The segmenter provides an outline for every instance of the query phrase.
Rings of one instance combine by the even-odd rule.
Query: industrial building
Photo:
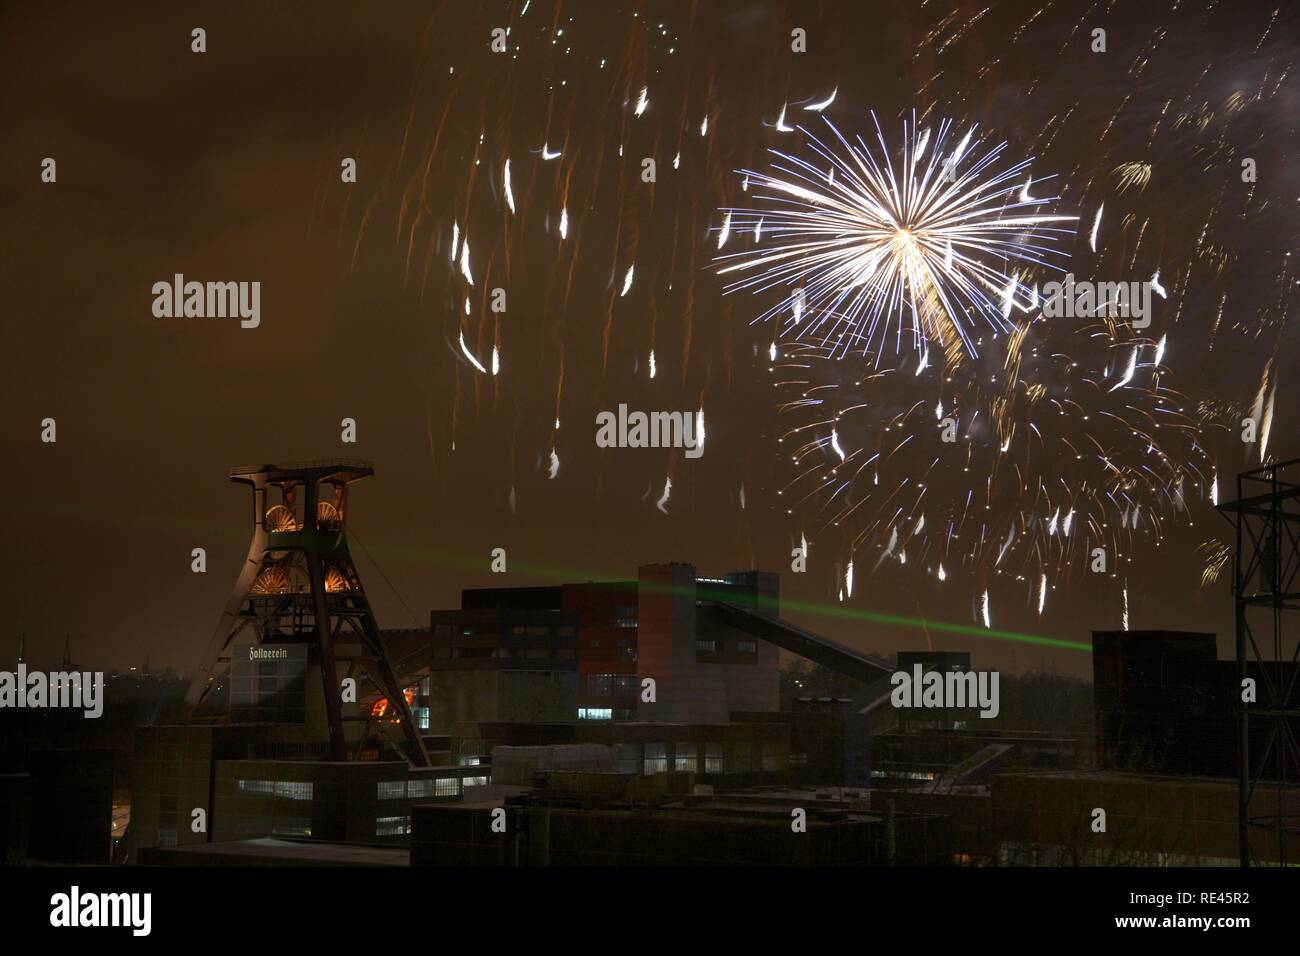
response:
[[[934,815],[873,812],[863,794],[845,795],[781,788],[719,793],[699,792],[689,774],[681,777],[568,772],[551,774],[542,786],[504,801],[476,802],[418,807],[414,810],[411,843],[412,866],[746,866],[918,865],[947,863],[951,853],[944,819]],[[791,825],[796,813],[803,815],[801,828]]]
[[[1101,631],[1094,635],[1095,733],[989,728],[972,707],[909,710],[891,705],[894,668],[963,673],[972,667],[968,653],[901,651],[895,664],[847,649],[780,619],[778,575],[748,570],[710,579],[684,563],[643,565],[631,581],[465,590],[458,609],[432,611],[428,629],[379,631],[340,538],[350,483],[370,472],[361,462],[237,469],[234,479],[253,486],[260,513],[249,559],[192,693],[189,721],[140,731],[134,765],[130,850],[154,863],[299,863],[308,844],[333,863],[355,858],[352,849],[410,848],[410,862],[431,865],[890,864],[1217,864],[1229,861],[1236,822],[1231,774],[1235,673],[1215,656],[1214,635]],[[858,700],[797,698],[781,711],[778,658],[782,649],[827,667],[860,685]],[[1089,829],[1095,808],[1108,808],[1108,830]],[[1288,790],[1271,811],[1284,814]],[[1287,847],[1261,861],[1285,860]]]
[[[230,478],[253,489],[255,519],[249,555],[188,696],[183,723],[142,728],[134,752],[130,831],[118,857],[174,861],[209,844],[275,847],[278,841],[309,841],[321,845],[406,845],[419,807],[516,799],[561,773],[602,774],[619,781],[660,780],[679,796],[792,785],[803,780],[837,785],[868,778],[865,718],[836,708],[780,714],[778,656],[783,646],[876,682],[888,677],[889,664],[842,648],[779,619],[778,575],[756,570],[702,578],[689,563],[644,565],[634,581],[465,590],[460,609],[431,612],[428,630],[380,631],[345,545],[350,485],[373,472],[365,462],[326,461],[234,469]]]
[[[731,710],[778,710],[779,647],[756,637],[745,613],[726,613],[733,606],[776,620],[779,612],[778,576],[765,572],[735,572],[718,579],[701,578],[689,563],[641,566],[637,581],[524,588],[474,589],[463,592],[461,609],[431,612],[433,647],[419,693],[430,701],[429,730],[446,733],[457,720],[659,720],[679,722],[724,722]]]

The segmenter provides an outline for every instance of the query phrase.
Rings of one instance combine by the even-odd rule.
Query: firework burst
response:
[[[754,196],[755,208],[724,208],[720,236],[753,235],[752,248],[716,257],[718,273],[729,277],[726,292],[784,290],[783,298],[754,321],[779,320],[778,338],[828,347],[837,358],[856,350],[879,361],[891,339],[895,353],[909,347],[925,356],[931,347],[977,355],[977,340],[985,330],[1008,335],[1015,327],[1012,310],[1029,311],[1037,301],[1036,292],[1021,280],[1036,266],[1059,270],[1059,238],[1073,234],[1076,217],[1043,212],[1057,197],[1031,195],[1054,177],[1032,177],[1029,159],[1003,166],[1006,142],[982,150],[973,127],[955,145],[951,120],[940,121],[936,131],[905,122],[901,156],[896,163],[873,112],[877,152],[858,135],[851,140],[824,117],[831,145],[799,126],[811,153],[810,159],[773,149],[769,172],[742,170]]]

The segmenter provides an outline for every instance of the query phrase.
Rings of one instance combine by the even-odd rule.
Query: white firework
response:
[[[856,349],[878,355],[892,338],[896,352],[906,342],[919,352],[933,341],[943,346],[957,338],[971,355],[983,330],[1005,333],[1013,329],[1012,308],[1027,312],[1036,298],[1023,280],[1036,266],[1061,271],[1054,261],[1065,256],[1057,241],[1073,232],[1078,217],[1043,213],[1055,196],[1030,197],[1022,188],[1031,160],[1026,159],[998,169],[1007,147],[1005,141],[980,152],[969,131],[954,150],[946,145],[953,123],[944,119],[934,134],[905,122],[901,156],[893,156],[873,112],[878,149],[869,148],[860,134],[850,140],[825,118],[830,146],[801,126],[808,155],[773,150],[769,171],[740,170],[750,186],[755,208],[723,208],[728,233],[756,234],[761,220],[764,242],[714,259],[720,274],[730,276],[726,292],[784,290],[787,295],[754,320],[778,319],[781,335],[824,346],[841,355]],[[1032,180],[1040,187],[1054,177],[1043,175]]]

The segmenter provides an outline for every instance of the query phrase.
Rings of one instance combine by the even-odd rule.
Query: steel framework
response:
[[[207,655],[187,694],[184,717],[188,722],[220,685],[219,677],[228,670],[232,645],[241,635],[249,632],[258,644],[308,643],[320,670],[331,754],[338,761],[352,758],[344,720],[362,720],[386,733],[398,725],[392,742],[416,767],[430,764],[404,693],[394,674],[375,619],[349,553],[345,524],[350,483],[373,474],[373,468],[365,462],[335,460],[231,469],[230,479],[253,489],[252,539],[245,563],[211,641]],[[388,702],[379,721],[372,714],[344,717],[342,679],[368,680]],[[279,493],[279,502],[267,502],[273,488]]]
[[[1300,855],[1300,814],[1293,808],[1300,779],[1300,696],[1297,692],[1300,644],[1284,612],[1300,610],[1300,459],[1266,465],[1237,475],[1237,500],[1217,507],[1234,525],[1236,537],[1233,575],[1236,615],[1236,646],[1239,744],[1238,779],[1239,852],[1241,865],[1293,864]],[[1248,700],[1248,681],[1254,681],[1255,700]]]

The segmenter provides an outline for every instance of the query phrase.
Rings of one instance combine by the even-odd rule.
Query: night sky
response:
[[[5,309],[0,439],[5,467],[1,660],[28,634],[28,658],[53,665],[70,634],[75,661],[87,667],[197,667],[247,548],[249,493],[226,479],[232,465],[340,457],[373,460],[377,474],[354,487],[349,522],[362,578],[383,627],[425,626],[430,608],[458,607],[460,588],[634,577],[638,563],[692,561],[703,575],[754,567],[782,571],[782,595],[806,603],[982,627],[985,593],[992,629],[1083,642],[1097,629],[1129,627],[1216,630],[1226,653],[1232,617],[1227,571],[1204,587],[1201,575],[1230,528],[1210,504],[1212,475],[1227,502],[1238,470],[1260,464],[1261,446],[1240,441],[1240,419],[1272,405],[1266,459],[1300,455],[1295,387],[1296,324],[1300,17],[1282,4],[1155,2],[696,3],[506,2],[493,3],[10,5],[0,11],[0,228]],[[1061,247],[1077,277],[1164,284],[1143,343],[1063,319],[1034,327],[1044,359],[1021,373],[1071,410],[1032,439],[1027,416],[1004,453],[975,429],[969,458],[917,440],[880,475],[840,493],[864,504],[838,525],[828,522],[846,500],[776,494],[833,451],[820,417],[778,407],[798,395],[769,357],[775,326],[753,321],[781,301],[781,293],[725,292],[715,261],[724,208],[751,204],[740,170],[768,169],[770,147],[811,158],[798,124],[823,135],[814,104],[836,91],[823,115],[846,133],[874,137],[873,110],[894,150],[914,109],[922,125],[946,118],[1030,166],[1054,212],[1080,217]],[[789,618],[862,650],[968,649],[977,668],[1091,670],[1086,651],[860,621],[804,610]],[[623,404],[638,410],[704,411],[708,441],[698,461],[666,449],[597,449],[594,416]],[[842,383],[883,367],[868,396],[878,424],[952,394],[891,343],[883,356],[849,354],[814,372]],[[261,326],[220,318],[155,318],[151,287],[182,272],[187,280],[261,282]],[[1082,517],[1073,543],[1045,530],[1050,508],[1107,496],[1119,512],[1139,508],[1110,575],[1090,574]],[[992,469],[1050,492],[999,498],[953,543],[942,534],[970,487],[982,494]],[[1114,423],[1159,420],[1161,403],[1177,405],[1190,424],[1163,446],[1162,468],[1143,469],[1152,436]],[[928,468],[927,539],[913,533],[919,513],[879,497]],[[780,436],[805,423],[820,446],[799,466]],[[790,552],[804,537],[811,547],[806,574],[790,574]],[[510,574],[488,573],[494,547],[507,549]],[[992,339],[982,357],[993,379],[1004,369]],[[191,548],[207,548],[208,573],[190,572]],[[491,51],[492,28],[510,28],[506,54]],[[901,526],[908,563],[884,552]],[[340,442],[342,418],[357,420],[357,444]],[[357,159],[357,183],[340,182],[344,158]],[[791,51],[792,29],[807,30],[807,53]],[[44,418],[57,420],[57,443],[40,441]],[[57,160],[57,182],[41,182],[43,158]],[[491,312],[491,289],[506,289],[506,312]],[[206,53],[191,52],[193,28],[206,29]],[[1092,29],[1106,29],[1107,52],[1092,52]],[[643,158],[656,159],[656,182],[642,182]],[[1256,160],[1257,181],[1242,182],[1245,157]]]

